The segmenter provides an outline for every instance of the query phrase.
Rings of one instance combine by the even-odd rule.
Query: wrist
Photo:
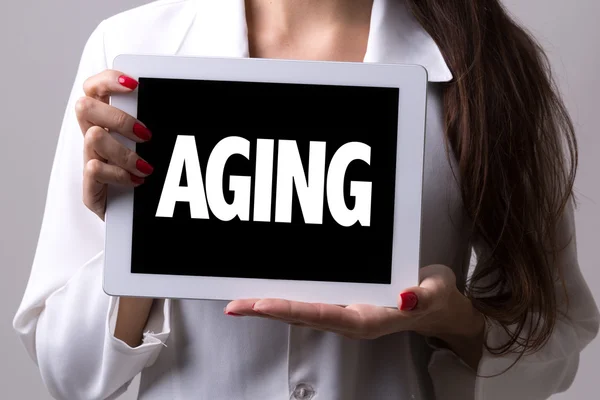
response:
[[[133,348],[137,347],[142,343],[143,331],[146,325],[153,303],[153,298],[148,298],[120,297],[118,307],[116,324],[114,332],[114,336]]]

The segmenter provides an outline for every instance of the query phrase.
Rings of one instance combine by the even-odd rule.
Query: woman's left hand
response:
[[[456,277],[451,269],[443,265],[431,265],[421,269],[420,273],[421,281],[420,285],[406,290],[398,295],[398,308],[391,308],[357,304],[344,307],[330,304],[297,302],[280,299],[256,299],[236,300],[229,303],[224,311],[227,315],[240,316],[252,316],[280,320],[288,323],[336,333],[353,339],[373,339],[392,333],[404,331],[414,331],[426,336],[437,337],[450,343],[458,338],[461,343],[466,339],[482,337],[484,323],[483,318],[473,307],[469,299],[459,292],[456,286]]]

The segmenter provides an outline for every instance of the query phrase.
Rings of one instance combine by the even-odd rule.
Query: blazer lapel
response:
[[[180,48],[183,41],[185,41],[190,28],[195,19],[195,8],[193,2],[184,2],[180,7],[145,8],[134,14],[137,18],[131,18],[131,12],[125,12],[108,19],[104,29],[105,57],[110,67],[115,57],[120,54],[136,54],[171,55],[176,54]]]
[[[428,72],[428,81],[433,82],[443,82],[450,81],[453,76],[438,47],[431,37],[415,19],[403,0],[374,0],[371,18],[371,24],[366,55],[364,61],[368,62],[414,64],[423,66]]]

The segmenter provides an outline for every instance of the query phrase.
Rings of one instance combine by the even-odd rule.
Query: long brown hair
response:
[[[507,343],[487,349],[497,355],[515,351],[521,354],[537,350],[546,343],[554,327],[558,312],[558,297],[555,291],[557,279],[561,275],[554,261],[558,248],[557,225],[571,196],[577,164],[577,146],[572,123],[553,80],[548,60],[541,46],[509,16],[498,0],[405,0],[413,14],[438,45],[455,78],[444,89],[445,123],[448,149],[456,157],[464,206],[472,223],[473,235],[484,242],[489,250],[485,256],[479,259],[474,273],[467,284],[466,293],[480,312],[501,324],[510,336]]]

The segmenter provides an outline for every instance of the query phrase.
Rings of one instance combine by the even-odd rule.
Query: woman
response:
[[[542,399],[568,388],[575,376],[580,352],[597,334],[600,315],[577,264],[571,196],[576,163],[576,150],[572,124],[554,89],[542,51],[524,31],[513,23],[496,0],[451,2],[442,0],[272,1],[262,0],[161,0],[102,21],[86,44],[66,113],[53,166],[42,229],[28,287],[13,323],[53,396],[64,399],[115,399],[141,371],[141,399],[512,399]],[[112,130],[139,142],[152,140],[150,130],[141,122],[106,104],[110,94],[134,90],[138,83],[123,72],[110,70],[110,62],[119,52],[212,56],[282,58],[422,64],[428,70],[429,82],[421,284],[398,295],[398,309],[304,304],[271,299],[252,299],[229,302],[111,298],[102,292],[103,220],[107,184],[141,185],[152,172],[152,165],[120,146],[105,130]],[[471,249],[478,255],[474,271],[468,272]]]

